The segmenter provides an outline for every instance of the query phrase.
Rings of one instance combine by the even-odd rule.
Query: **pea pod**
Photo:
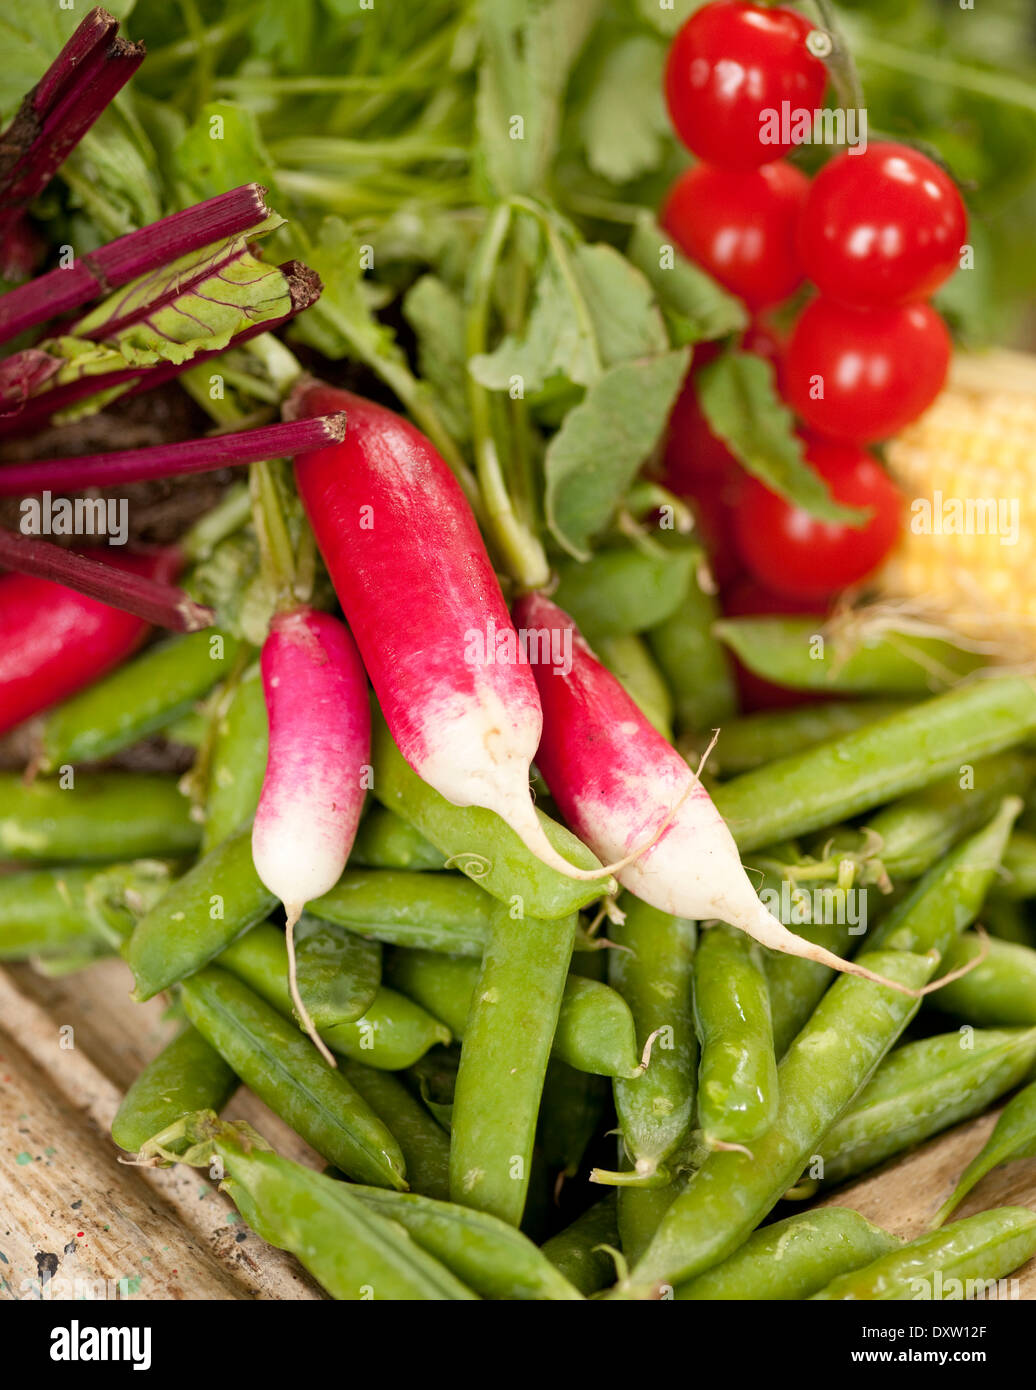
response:
[[[686,1188],[686,1174],[681,1174],[661,1186],[643,1186],[632,1185],[620,1187],[618,1195],[618,1226],[621,1248],[628,1263],[638,1262],[650,1245],[662,1221],[678,1196]]]
[[[639,1076],[639,1055],[636,1050],[634,1023],[628,1007],[615,990],[595,980],[570,973],[565,983],[550,1055],[578,1070],[601,1075]],[[479,975],[477,962],[421,951],[395,952],[386,963],[387,978],[447,1026],[454,1036],[464,1039]]]
[[[616,1108],[626,1152],[637,1173],[649,1177],[685,1142],[694,1123],[697,1058],[698,1051],[692,1005],[695,938],[694,924],[661,912],[627,894],[624,898],[625,922],[611,926],[610,935],[617,948],[608,953],[609,979],[613,988],[627,1001],[635,1021],[637,1046],[641,1050],[653,1036],[650,1064],[646,1072],[635,1080],[616,1078],[613,1089]]]
[[[615,676],[634,702],[652,725],[667,739],[672,741],[673,701],[664,678],[656,665],[645,643],[633,633],[621,636],[601,637],[595,642],[595,651],[600,660]]]
[[[64,764],[98,761],[139,741],[185,714],[231,670],[240,646],[231,635],[207,629],[155,645],[64,703],[47,716],[43,726],[39,751],[41,771],[49,772]]]
[[[749,1146],[769,1130],[777,1115],[777,1076],[769,998],[760,948],[742,932],[719,923],[702,934],[694,963],[694,1006],[701,1046],[699,1085],[699,1115],[706,1142],[711,1146]]]
[[[1018,901],[1036,897],[1036,835],[1018,828],[1012,836],[1004,858],[1005,882],[997,889],[1007,898]]]
[[[1020,742],[1036,729],[1036,681],[1014,676],[992,676],[948,692],[814,748],[748,772],[715,789],[713,799],[742,852],[825,827],[934,782],[958,768]]]
[[[736,775],[856,730],[907,708],[906,701],[834,701],[759,712],[723,722],[720,737],[710,760],[712,770],[726,777]],[[704,750],[709,738],[700,733],[686,748],[692,764]],[[708,720],[690,725],[693,730],[709,730],[712,724]]]
[[[384,807],[372,806],[361,823],[348,862],[355,866],[388,869],[417,870],[442,870],[445,866],[445,856],[411,825]]]
[[[52,782],[39,779],[27,785],[18,774],[0,773],[0,860],[24,863],[104,862],[152,857],[179,857],[196,852],[201,831],[191,818],[189,805],[171,777],[136,773],[102,772],[75,775],[73,785],[63,786],[64,778]]]
[[[979,1153],[966,1168],[950,1196],[938,1211],[932,1227],[940,1226],[982,1178],[1001,1164],[1014,1160],[1036,1157],[1036,1083],[1032,1083],[1015,1095],[1003,1109],[989,1138]]]
[[[311,915],[347,928],[352,932],[388,943],[481,958],[495,901],[471,881],[459,875],[385,869],[360,870],[347,869],[333,890],[308,904]]]
[[[277,900],[258,879],[252,860],[250,834],[246,829],[216,847],[176,882],[135,928],[124,953],[136,981],[135,999],[145,1000],[203,967],[244,931],[269,915]]]
[[[220,1112],[238,1086],[237,1075],[196,1029],[188,1025],[142,1070],[125,1095],[112,1124],[112,1138],[123,1150],[137,1153],[150,1138],[197,1110]]]
[[[169,868],[160,862],[145,860],[102,868],[94,865],[23,871],[0,876],[0,959],[17,959],[35,955],[90,958],[117,949],[137,917],[168,888]]]
[[[985,1111],[992,1103],[1026,1079],[1036,1063],[1036,1029],[965,1031],[912,1042],[890,1053],[875,1074],[828,1133],[809,1168],[827,1184],[835,1185],[917,1144],[951,1126]]]
[[[558,582],[553,600],[572,617],[587,640],[594,644],[600,637],[617,636],[644,631],[666,620],[684,602],[698,554],[693,548],[684,548],[649,552],[631,548],[598,550],[587,562],[563,561],[557,566]]]
[[[614,1260],[605,1246],[617,1248],[619,1240],[617,1223],[615,1194],[611,1193],[588,1208],[567,1227],[546,1241],[541,1251],[567,1281],[587,1297],[607,1286],[614,1276]]]
[[[947,953],[945,967],[947,973],[959,971],[983,954],[985,958],[964,974],[934,993],[929,1000],[930,1005],[963,1021],[979,1027],[1015,1026],[1036,1027],[1036,949],[992,938],[983,943],[971,933],[961,937]]]
[[[250,1227],[266,1242],[292,1253],[332,1297],[339,1300],[470,1300],[475,1296],[397,1224],[363,1202],[350,1186],[273,1153],[248,1125],[222,1123],[211,1113],[201,1112],[180,1125],[191,1145],[182,1156],[170,1152],[163,1134],[151,1146],[159,1155],[208,1169],[218,1160],[223,1170],[222,1186]]]
[[[209,759],[202,850],[205,854],[252,822],[258,804],[267,761],[268,723],[259,665],[255,663],[246,670],[226,694],[216,714]]]
[[[211,965],[183,984],[182,995],[188,1019],[248,1087],[328,1161],[355,1180],[405,1190],[405,1164],[399,1145],[381,1120],[340,1073],[327,1067],[305,1036],[237,978]]]
[[[786,688],[858,695],[926,695],[934,689],[944,688],[983,664],[982,658],[940,639],[893,633],[858,639],[823,636],[823,620],[815,618],[781,617],[750,617],[720,620],[713,629],[751,673]]]
[[[677,726],[681,733],[708,730],[728,720],[736,711],[737,699],[732,667],[724,648],[714,635],[713,625],[718,615],[718,604],[713,596],[704,591],[697,574],[692,574],[682,602],[668,617],[647,632],[647,642],[673,695]]]
[[[449,1141],[442,1128],[428,1111],[395,1075],[342,1057],[339,1063],[341,1072],[397,1139],[404,1157],[410,1190],[444,1201],[448,1196]]]
[[[858,1269],[901,1247],[903,1243],[853,1210],[831,1206],[797,1214],[757,1230],[735,1253],[708,1271],[674,1289],[676,1300],[701,1301],[783,1301],[807,1299],[842,1275]]]
[[[369,1207],[403,1226],[418,1244],[482,1297],[495,1299],[580,1301],[581,1295],[530,1240],[512,1226],[487,1213],[444,1201],[436,1201],[411,1193],[393,1193],[368,1187],[352,1187],[348,1191]]]
[[[514,918],[501,906],[494,915],[467,1024],[455,1090],[451,1135],[450,1184],[452,1200],[487,1211],[516,1226],[521,1222],[528,1188],[537,1115],[551,1045],[569,969],[576,925],[575,915],[561,922]]]
[[[1026,1263],[1036,1251],[1036,1214],[1024,1207],[1003,1206],[949,1225],[884,1255],[864,1267],[842,1275],[811,1297],[816,1300],[912,1301],[916,1299],[955,1300],[988,1295],[990,1285]]]
[[[861,978],[843,975],[834,983],[789,1048],[778,1070],[779,1104],[775,1125],[753,1145],[753,1158],[740,1151],[717,1151],[710,1154],[665,1214],[649,1246],[634,1269],[624,1296],[649,1296],[660,1280],[670,1284],[687,1282],[733,1254],[798,1177],[811,1153],[916,1013],[919,1001]],[[860,963],[913,989],[925,984],[936,968],[937,956],[888,951],[865,953]]]
[[[364,1064],[392,1072],[411,1065],[436,1043],[450,1041],[450,1031],[416,1004],[393,990],[380,986],[361,1016],[318,1029],[329,1049]],[[294,1018],[288,974],[288,956],[284,932],[270,924],[260,924],[240,937],[218,959],[286,1019]]]
[[[835,972],[826,966],[783,952],[765,951],[764,964],[770,1000],[774,1050],[778,1061],[784,1055],[792,1040],[804,1025],[831,982]],[[836,921],[829,925],[824,923],[785,924],[801,936],[844,957],[858,938],[853,937],[849,920]]]
[[[567,916],[614,889],[614,881],[606,878],[581,882],[553,870],[536,858],[498,815],[479,807],[455,807],[414,773],[396,747],[380,714],[373,721],[374,794],[381,803],[411,824],[447,857],[447,863],[460,869],[490,895],[509,905],[516,900],[530,917],[553,919]],[[601,867],[590,851],[566,828],[537,812],[551,845],[577,867],[591,870]]]

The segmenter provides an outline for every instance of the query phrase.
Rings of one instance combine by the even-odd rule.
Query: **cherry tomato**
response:
[[[805,459],[827,483],[836,501],[871,510],[870,519],[860,528],[819,520],[788,502],[751,477],[744,479],[735,520],[735,534],[740,557],[752,575],[771,591],[805,601],[828,599],[840,590],[865,578],[882,562],[896,539],[903,500],[900,491],[872,455],[855,445],[816,438],[806,438]]]
[[[805,40],[814,26],[802,15],[789,9],[766,7],[737,0],[714,0],[696,11],[680,29],[670,47],[664,85],[670,116],[679,138],[695,155],[723,169],[752,169],[782,157],[796,141],[781,141],[784,112],[794,125],[794,113],[805,109],[811,113],[821,105],[827,79],[825,65],[808,51]]]
[[[843,307],[821,297],[806,306],[793,329],[785,359],[784,376],[787,399],[810,427],[827,436],[863,444],[890,437],[921,415],[937,396],[945,381],[951,356],[951,340],[942,318],[926,303],[886,309],[859,310]]]
[[[796,231],[809,189],[809,178],[785,161],[775,161],[755,170],[733,171],[700,164],[683,173],[672,187],[662,213],[662,226],[672,235],[682,251],[754,311],[786,299],[804,280],[796,247]]]
[[[799,229],[799,249],[809,275],[825,296],[858,307],[896,306],[927,298],[958,268],[960,251],[967,234],[967,218],[963,202],[951,179],[930,159],[909,147],[892,143],[877,143],[860,152],[839,154],[818,173],[809,192]]]
[[[790,599],[767,590],[750,577],[744,577],[723,591],[720,603],[726,617],[752,616],[815,615],[819,626],[824,620],[823,606],[815,602]],[[827,695],[794,690],[776,685],[750,671],[731,654],[739,695],[739,706],[744,713],[826,701]]]

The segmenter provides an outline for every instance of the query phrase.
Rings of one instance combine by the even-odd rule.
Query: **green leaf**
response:
[[[0,50],[4,55],[0,67],[0,121],[7,123],[30,88],[35,85],[58,55],[62,47],[88,12],[89,6],[63,10],[55,0],[5,0],[0,18]],[[106,0],[104,8],[123,21],[133,9],[134,0]]]
[[[669,346],[667,333],[650,284],[641,272],[611,246],[604,244],[580,244],[575,249],[573,257],[577,281],[596,334],[598,355],[605,366],[611,366],[631,358],[664,353]]]
[[[703,368],[696,378],[699,402],[712,432],[722,439],[745,469],[778,495],[820,520],[857,526],[864,525],[871,511],[842,505],[834,501],[825,482],[805,461],[802,443],[794,431],[794,415],[777,397],[773,366],[754,354],[730,351]]]
[[[212,102],[201,107],[194,121],[175,149],[173,175],[183,184],[186,202],[203,200],[244,184],[257,182],[266,187],[271,196],[276,196],[276,182],[271,161],[265,149],[254,112],[232,102]]]
[[[443,423],[456,442],[463,443],[470,439],[471,428],[465,389],[466,367],[464,310],[460,297],[435,276],[428,274],[418,279],[404,297],[403,312],[418,339],[418,362],[421,375],[433,391]]]
[[[687,369],[690,354],[684,349],[639,361],[624,362],[607,370],[588,390],[583,401],[568,413],[562,426],[547,447],[545,464],[547,522],[558,542],[576,558],[587,558],[590,540],[607,524],[635,475],[660,436]]]
[[[570,70],[595,20],[600,0],[481,0],[478,13],[483,45],[476,106],[480,174],[495,197],[541,192],[557,148],[563,98]]]
[[[613,183],[625,183],[657,167],[665,140],[669,137],[670,128],[662,93],[662,74],[665,66],[666,48],[665,43],[646,35],[637,35],[622,43],[605,56],[580,118],[580,128],[589,167]]]
[[[713,340],[747,327],[748,315],[742,302],[731,295],[678,251],[667,234],[658,227],[650,215],[645,215],[636,224],[626,253],[629,261],[643,273],[651,284],[666,315],[674,345]]]

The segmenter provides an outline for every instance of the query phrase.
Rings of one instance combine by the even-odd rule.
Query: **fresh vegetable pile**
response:
[[[845,40],[829,12],[709,0],[663,39],[667,14],[618,15],[588,0],[468,5],[441,2],[395,14],[342,18],[343,70],[311,55],[303,21],[227,76],[225,54],[253,21],[242,9],[172,42],[156,12],[134,15],[159,30],[154,75],[110,104],[144,56],[105,11],[92,11],[26,98],[0,144],[0,224],[47,270],[0,295],[1,497],[15,499],[21,524],[0,537],[0,726],[10,754],[0,788],[0,957],[60,973],[121,954],[140,1002],[165,992],[182,1028],[124,1096],[112,1138],[140,1161],[209,1167],[258,1235],[291,1253],[339,1299],[895,1299],[961,1297],[1036,1255],[1036,1212],[1008,1205],[942,1224],[990,1169],[1036,1151],[1036,682],[1029,667],[872,595],[901,531],[905,497],[874,450],[929,408],[948,377],[951,333],[930,300],[963,262],[969,225],[957,184],[927,153],[889,138],[829,154],[812,178],[799,158],[832,83],[844,115],[861,107]],[[954,1192],[918,1192],[926,1233],[907,1245],[846,1207],[788,1210],[1016,1093]],[[245,466],[169,543],[84,547],[135,488]],[[194,410],[180,436],[99,454],[62,445],[174,394]],[[218,1116],[243,1082],[329,1165],[320,1173],[280,1156],[250,1127]],[[116,173],[88,182],[114,149],[146,171],[134,205]],[[198,63],[198,92],[177,106],[163,88],[186,57]],[[624,82],[645,107],[626,130],[608,100]],[[265,123],[291,94],[301,109],[275,138]]]

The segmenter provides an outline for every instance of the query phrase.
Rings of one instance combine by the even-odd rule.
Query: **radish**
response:
[[[788,931],[759,900],[743,867],[731,833],[696,774],[668,742],[648,722],[614,676],[598,662],[571,619],[545,596],[533,592],[516,603],[515,618],[523,629],[571,633],[572,665],[568,674],[541,664],[534,668],[544,709],[544,736],[535,760],[570,826],[601,859],[628,860],[617,876],[625,888],[658,910],[687,919],[718,919],[738,928],[771,949],[798,956],[913,994],[917,993],[848,961]]]
[[[261,655],[261,670],[269,723],[269,749],[262,791],[252,830],[253,861],[262,883],[281,900],[286,908],[290,988],[300,1021],[331,1067],[338,1064],[318,1035],[299,993],[295,971],[294,928],[307,902],[331,890],[342,874],[355,838],[368,779],[370,748],[370,705],[365,674],[355,645],[346,627],[332,616],[303,607],[274,615]]]
[[[0,577],[0,735],[94,682],[127,658],[143,640],[150,626],[140,617],[48,579],[29,574],[10,573]],[[101,550],[97,556],[113,569],[155,580],[167,581],[173,577],[180,561],[175,551],[120,555]]]
[[[348,392],[309,382],[299,388],[291,408],[295,414],[347,413],[343,442],[296,457],[295,468],[298,488],[344,613],[355,637],[393,739],[416,774],[457,807],[479,806],[499,814],[537,858],[574,879],[602,879],[610,870],[581,871],[560,856],[546,838],[530,797],[529,770],[541,733],[542,713],[533,674],[519,658],[517,636],[474,516],[448,466],[423,433],[388,409]]]

